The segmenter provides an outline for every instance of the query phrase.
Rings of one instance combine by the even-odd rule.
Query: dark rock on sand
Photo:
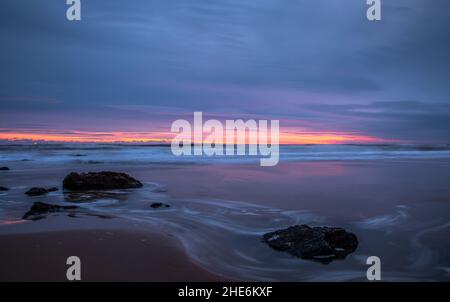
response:
[[[170,205],[159,202],[154,202],[156,203],[153,203],[149,206],[155,209],[164,207],[165,208],[169,208],[170,206]]]
[[[10,189],[5,187],[0,186],[0,191],[7,191]]]
[[[326,263],[328,263],[335,259],[343,259],[349,254],[355,251],[358,245],[357,236],[341,228],[327,227],[310,227],[306,225],[297,225],[280,230],[264,234],[262,240],[275,250],[287,252],[297,257],[305,259],[312,259]]]
[[[140,188],[143,186],[141,182],[124,173],[120,173],[104,171],[101,172],[77,173],[73,172],[66,176],[63,181],[63,188],[68,190],[79,191],[98,190],[121,189]]]
[[[30,196],[37,196],[45,194],[51,192],[53,192],[58,190],[58,188],[54,187],[46,189],[47,188],[33,187],[24,194],[26,194]]]
[[[65,211],[70,210],[74,210],[78,208],[77,206],[63,206],[48,204],[40,202],[35,202],[31,208],[22,218],[22,219],[29,220],[39,220],[45,218],[48,213],[62,212]]]
[[[6,171],[11,170],[7,167],[0,167],[0,171]]]

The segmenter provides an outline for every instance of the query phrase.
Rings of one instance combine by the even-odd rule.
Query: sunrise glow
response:
[[[12,142],[17,141],[48,142],[92,143],[169,143],[175,134],[170,132],[102,132],[80,131],[64,131],[64,133],[54,132],[39,133],[32,131],[26,131],[22,132],[4,132],[0,133],[0,140]],[[375,143],[386,142],[386,140],[380,138],[364,135],[340,132],[298,132],[294,133],[280,131],[280,144],[332,144],[355,143]]]

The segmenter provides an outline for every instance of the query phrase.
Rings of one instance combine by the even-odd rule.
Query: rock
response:
[[[37,196],[45,194],[51,192],[57,191],[59,189],[55,187],[53,187],[48,189],[37,187],[33,187],[24,194],[26,194],[30,196]]]
[[[0,167],[0,171],[6,171],[11,170],[7,167]]]
[[[42,195],[48,193],[46,189],[44,188],[40,188],[34,187],[30,189],[26,192],[24,193],[30,196],[37,196]]]
[[[63,212],[61,211],[72,210],[79,208],[76,206],[63,206],[48,204],[40,202],[35,202],[31,208],[22,218],[22,219],[29,220],[39,220],[45,218],[48,213]]]
[[[0,186],[0,191],[7,191],[10,189],[5,187]]]
[[[170,207],[170,205],[159,202],[154,202],[156,203],[153,203],[149,206],[155,209],[163,207],[168,208]]]
[[[141,182],[124,173],[120,173],[104,171],[101,172],[77,173],[73,172],[66,176],[63,181],[63,188],[68,190],[79,191],[98,190],[121,189],[140,188],[143,186]]]
[[[312,259],[327,263],[331,262],[334,259],[343,259],[349,254],[355,251],[358,245],[358,241],[356,235],[341,228],[329,227],[310,227],[306,225],[296,225],[289,228],[267,233],[263,235],[263,241],[275,250],[287,252],[297,257],[305,259]]]

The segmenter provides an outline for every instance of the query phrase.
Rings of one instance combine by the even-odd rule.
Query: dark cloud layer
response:
[[[72,120],[71,128],[103,129],[143,127],[170,124],[170,119],[179,112],[190,113],[197,109],[209,114],[263,116],[280,119],[288,126],[310,125],[320,130],[358,131],[383,138],[417,141],[447,141],[450,136],[450,57],[450,2],[446,0],[383,0],[383,21],[374,23],[365,20],[366,0],[263,0],[253,1],[231,0],[172,0],[168,1],[156,0],[82,0],[82,22],[68,22],[65,18],[66,3],[62,0],[1,0],[0,5],[0,107],[1,113],[0,128],[22,128],[31,124],[36,128],[61,127],[64,120]]]

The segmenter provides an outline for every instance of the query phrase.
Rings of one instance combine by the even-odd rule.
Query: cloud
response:
[[[343,1],[277,0],[243,1],[233,0],[188,1],[136,0],[131,4],[120,0],[98,1],[82,1],[82,22],[68,22],[65,18],[65,1],[2,0],[0,4],[0,30],[2,37],[0,48],[0,89],[5,99],[0,99],[1,127],[19,127],[28,121],[38,121],[40,126],[59,127],[69,124],[75,128],[108,129],[112,128],[133,129],[152,126],[161,128],[180,112],[190,113],[198,109],[210,115],[226,115],[263,116],[282,119],[287,125],[321,130],[361,132],[389,138],[419,140],[448,140],[447,106],[450,93],[448,71],[450,67],[450,1],[436,0],[431,4],[422,0],[383,1],[383,21],[373,23],[365,19],[366,1],[356,0]],[[166,115],[146,114],[129,108],[157,108],[157,112],[164,111]],[[58,103],[48,103],[44,100],[57,100]],[[420,100],[415,103],[403,100]]]

